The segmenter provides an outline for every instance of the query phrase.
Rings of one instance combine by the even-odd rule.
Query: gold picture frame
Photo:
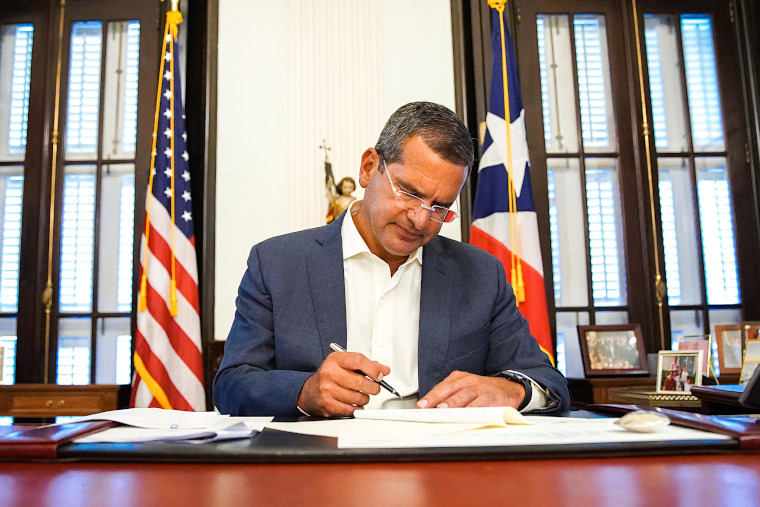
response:
[[[663,393],[687,395],[693,386],[701,386],[702,382],[703,360],[702,350],[686,350],[682,351],[658,351],[657,385],[656,389],[657,393]]]

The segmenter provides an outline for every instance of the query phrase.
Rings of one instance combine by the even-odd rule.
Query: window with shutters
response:
[[[133,319],[133,288],[136,236],[143,218],[139,210],[144,201],[137,189],[147,187],[147,175],[136,170],[148,161],[158,64],[159,33],[143,28],[158,26],[157,4],[136,0],[105,4],[91,0],[9,0],[0,13],[0,342],[2,353],[3,384],[48,382],[61,384],[130,383]]]
[[[573,0],[514,2],[516,40],[536,201],[544,247],[550,306],[557,341],[558,363],[570,377],[584,377],[578,344],[577,325],[641,323],[649,353],[672,346],[680,336],[712,333],[716,324],[736,323],[760,312],[756,294],[758,231],[752,173],[745,155],[748,129],[741,80],[737,39],[734,13],[727,2],[708,0],[689,2],[679,0],[626,2]],[[657,272],[662,282],[658,291]],[[645,119],[649,130],[641,129]]]

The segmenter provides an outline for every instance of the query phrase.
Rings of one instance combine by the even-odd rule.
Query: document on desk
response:
[[[469,407],[465,408],[406,409],[368,410],[356,410],[353,415],[357,419],[365,419],[433,423],[458,423],[477,424],[481,426],[499,426],[504,427],[511,424],[522,425],[531,425],[529,421],[513,407]]]
[[[361,440],[369,438],[375,440],[392,440],[400,437],[407,438],[416,438],[468,430],[482,427],[482,424],[450,423],[441,423],[437,424],[397,421],[343,418],[309,421],[287,422],[271,422],[266,424],[266,428],[300,434],[333,437],[338,439]]]
[[[729,439],[727,436],[671,425],[650,433],[636,433],[628,431],[615,424],[616,418],[595,418],[589,419],[566,417],[524,416],[531,425],[510,425],[506,427],[495,426],[474,428],[464,431],[424,436],[409,437],[400,430],[395,438],[391,439],[368,434],[363,437],[345,436],[338,438],[338,448],[415,448],[438,447],[549,446],[581,444],[681,441],[709,441]]]
[[[134,408],[104,412],[82,417],[78,421],[97,420],[108,420],[120,423],[125,426],[115,427],[76,439],[75,443],[122,442],[170,441],[179,440],[195,442],[203,442],[241,438],[246,438],[263,429],[265,424],[273,419],[269,417],[232,417],[212,412],[192,412],[154,408]]]
[[[512,407],[488,407],[484,408],[413,409],[360,410],[354,411],[354,418],[291,422],[284,423],[274,422],[267,424],[267,428],[297,433],[333,437],[340,439],[359,440],[367,438],[378,440],[394,440],[400,438],[414,438],[460,432],[490,426],[504,427],[509,424],[524,425],[531,424],[525,417]]]

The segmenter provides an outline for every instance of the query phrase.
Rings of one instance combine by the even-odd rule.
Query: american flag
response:
[[[131,407],[161,407],[167,409],[202,411],[206,410],[201,348],[197,267],[191,204],[190,180],[179,70],[174,57],[178,55],[177,28],[182,18],[178,11],[167,13],[167,18],[153,138],[154,148],[151,159],[151,174],[146,199],[146,215],[141,244],[141,286],[138,306]]]
[[[554,356],[548,314],[536,214],[531,190],[529,158],[525,130],[524,112],[519,87],[516,62],[510,36],[504,22],[503,10],[493,9],[492,64],[492,77],[484,141],[479,166],[470,242],[501,259],[517,297],[518,307],[529,323],[531,332],[544,352],[553,360]],[[503,79],[502,43],[505,47],[508,94],[509,132],[507,128]],[[511,183],[508,175],[511,171]]]

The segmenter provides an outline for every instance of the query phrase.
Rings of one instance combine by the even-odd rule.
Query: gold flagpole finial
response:
[[[501,12],[503,11],[507,2],[507,0],[488,0],[488,3],[489,7],[494,8]]]
[[[173,40],[176,40],[178,35],[177,26],[183,22],[183,18],[181,13],[178,9],[178,0],[172,0],[172,10],[167,13],[167,23],[170,27],[170,30]]]

